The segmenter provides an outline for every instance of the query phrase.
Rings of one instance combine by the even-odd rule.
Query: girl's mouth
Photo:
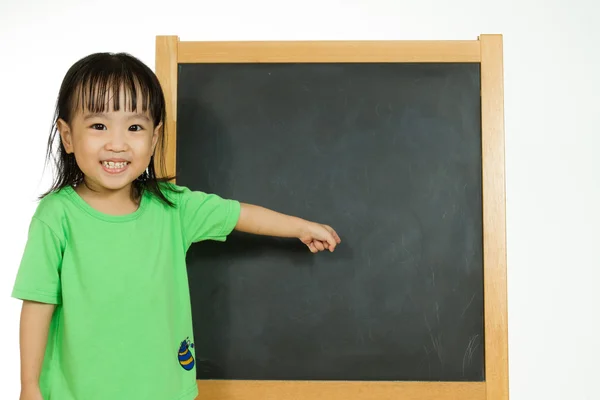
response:
[[[127,168],[130,163],[131,162],[125,161],[114,162],[112,161],[102,161],[101,164],[104,170],[107,172],[112,174],[116,174],[122,172],[127,169]]]

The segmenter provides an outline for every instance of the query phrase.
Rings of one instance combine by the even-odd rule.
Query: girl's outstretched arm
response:
[[[254,234],[281,237],[295,237],[299,239],[314,253],[325,250],[334,251],[336,247],[341,241],[337,233],[330,226],[309,221],[296,217],[276,212],[260,206],[243,203],[242,202],[240,216],[235,229],[239,231]]]
[[[21,384],[21,400],[34,400],[42,399],[39,387],[39,380],[46,347],[49,325],[56,305],[28,301],[24,301],[22,307],[20,323]]]

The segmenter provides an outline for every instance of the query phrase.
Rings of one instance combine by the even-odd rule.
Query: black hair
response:
[[[92,53],[79,60],[67,71],[59,91],[53,122],[49,138],[46,157],[48,161],[54,152],[56,171],[52,187],[39,197],[42,198],[67,186],[75,186],[84,182],[84,175],[76,162],[74,154],[67,153],[58,134],[58,120],[61,119],[70,125],[74,113],[79,107],[94,113],[107,111],[110,105],[108,94],[112,91],[113,109],[119,111],[121,88],[125,97],[124,102],[126,108],[137,110],[139,104],[142,112],[149,112],[155,127],[162,122],[162,126],[155,151],[146,170],[132,183],[132,197],[138,200],[146,189],[169,206],[175,205],[162,193],[161,188],[174,190],[172,186],[162,184],[174,178],[165,175],[164,151],[166,142],[166,108],[164,95],[159,80],[152,70],[137,58],[127,53]],[[156,167],[158,166],[161,178],[157,177]]]

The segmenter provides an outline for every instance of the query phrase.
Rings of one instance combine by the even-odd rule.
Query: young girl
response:
[[[50,191],[43,195],[30,224],[28,238],[14,287],[13,297],[23,300],[20,330],[22,400],[192,400],[197,396],[196,375],[189,352],[193,352],[193,335],[185,256],[192,243],[204,240],[224,241],[233,229],[255,234],[298,238],[313,252],[334,250],[341,240],[331,227],[233,200],[179,186],[157,176],[156,165],[163,165],[165,101],[159,82],[151,70],[137,59],[126,54],[92,54],[74,64],[66,74],[58,96],[55,122],[49,139],[48,156],[56,149],[57,176]]]

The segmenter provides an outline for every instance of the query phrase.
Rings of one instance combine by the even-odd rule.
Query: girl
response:
[[[165,101],[158,79],[146,65],[130,55],[101,53],[82,58],[69,69],[60,88],[55,119],[48,143],[48,157],[55,151],[57,174],[51,189],[43,195],[30,224],[28,237],[12,295],[23,301],[20,330],[22,400],[192,400],[197,396],[196,374],[189,354],[193,340],[190,301],[186,272],[185,255],[191,244],[203,240],[224,241],[233,229],[254,234],[299,238],[312,252],[333,251],[341,240],[331,227],[282,214],[263,208],[172,184],[156,166],[163,166]]]

